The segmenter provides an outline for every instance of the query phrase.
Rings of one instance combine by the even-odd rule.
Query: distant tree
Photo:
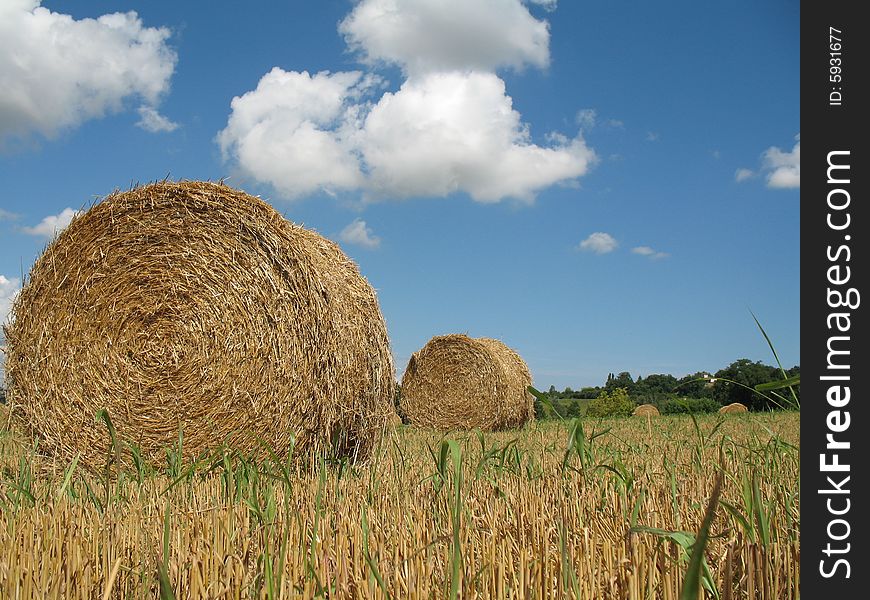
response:
[[[539,398],[535,397],[533,402],[535,414],[535,418],[538,420],[542,420],[551,416],[546,408]]]
[[[598,386],[592,387],[584,387],[580,390],[574,392],[574,397],[580,399],[592,399],[597,398],[602,390],[602,388]]]
[[[651,374],[644,379],[643,383],[648,390],[653,393],[672,393],[679,382],[673,375],[667,374]]]
[[[548,391],[548,395],[552,397],[554,397],[558,395],[558,393],[554,385],[551,385]]]
[[[566,416],[573,418],[578,417],[582,415],[582,411],[580,403],[575,400],[570,402],[566,411]]]
[[[629,416],[637,405],[630,398],[625,388],[615,388],[610,391],[602,391],[598,397],[590,402],[586,412],[587,416],[597,417],[618,416]]]
[[[609,377],[605,385],[605,390],[610,391],[617,388],[624,388],[627,392],[631,393],[631,392],[635,386],[635,382],[629,372],[622,372],[617,375]]]
[[[773,408],[777,408],[776,404],[770,402],[760,394],[754,391],[754,386],[783,378],[778,368],[763,364],[759,361],[754,362],[744,358],[736,361],[727,367],[716,372],[713,376],[716,380],[712,389],[713,398],[721,405],[739,402],[754,410],[763,410]]]
[[[568,398],[573,397],[573,393],[574,393],[571,387],[566,387],[564,391],[562,393],[562,397],[564,397]]]
[[[711,374],[705,371],[701,371],[683,377],[678,380],[676,386],[676,391],[682,396],[697,398],[713,398],[713,386],[710,382]]]

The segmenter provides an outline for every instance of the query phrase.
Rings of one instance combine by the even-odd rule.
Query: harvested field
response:
[[[569,444],[569,423],[537,422],[520,432],[459,432],[447,438],[408,426],[396,429],[365,466],[334,459],[307,468],[282,462],[252,461],[225,451],[195,465],[170,461],[158,472],[127,470],[94,477],[71,464],[40,456],[18,431],[0,435],[0,598],[158,598],[160,564],[166,564],[165,586],[179,598],[386,598],[505,598],[677,599],[686,567],[686,551],[671,538],[655,531],[698,531],[720,465],[726,475],[705,555],[712,585],[723,598],[788,599],[800,596],[799,413],[750,414],[738,421],[711,416],[698,417],[698,432],[689,417],[662,416],[650,437],[645,419],[584,420],[586,444],[582,451]],[[757,513],[767,519],[764,531],[755,527]]]

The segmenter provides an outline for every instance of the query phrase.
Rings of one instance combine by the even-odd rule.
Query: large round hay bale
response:
[[[527,389],[531,382],[529,370],[518,354],[498,340],[486,338],[473,338],[460,334],[433,337],[421,350],[412,355],[402,379],[400,409],[411,424],[443,430],[479,428],[483,430],[505,429],[518,427],[535,418],[533,400]]]
[[[744,404],[737,402],[721,407],[718,412],[722,414],[744,413],[748,412],[748,408]]]
[[[656,416],[660,416],[660,413],[656,406],[649,404],[644,404],[636,407],[631,415],[636,416],[647,417]]]
[[[221,184],[198,182],[162,182],[108,196],[76,219],[49,245],[34,266],[12,309],[13,319],[7,331],[9,396],[45,445],[66,456],[81,452],[86,464],[102,464],[110,445],[104,424],[95,422],[95,413],[106,408],[120,437],[139,446],[146,459],[158,462],[183,427],[185,456],[189,458],[220,444],[262,455],[262,440],[280,456],[289,450],[294,434],[297,453],[321,452],[326,446],[346,456],[364,458],[382,433],[393,410],[394,369],[383,319],[373,289],[335,243],[287,221],[266,202]]]

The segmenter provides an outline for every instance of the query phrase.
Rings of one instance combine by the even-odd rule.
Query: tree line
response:
[[[653,404],[663,413],[713,412],[726,405],[738,402],[755,411],[784,408],[774,395],[769,393],[762,395],[755,391],[755,386],[784,378],[780,368],[757,361],[741,358],[715,373],[702,371],[679,378],[669,374],[652,374],[646,377],[633,378],[629,372],[610,373],[603,385],[586,387],[576,390],[568,387],[560,391],[551,386],[545,394],[547,401],[536,398],[535,405],[538,418],[554,417],[553,411],[564,418],[584,415],[592,400],[596,401],[593,409],[602,405],[619,406],[620,413],[642,404]],[[799,365],[785,370],[787,378],[800,374]],[[795,389],[799,400],[799,385]]]

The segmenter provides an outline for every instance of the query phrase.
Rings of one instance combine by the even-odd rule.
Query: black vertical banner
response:
[[[870,76],[867,42],[870,24],[858,14],[861,3],[810,1],[801,6],[801,146],[803,151],[801,193],[801,591],[804,598],[867,598],[867,563],[870,468],[870,361],[866,312],[870,309],[870,290],[866,286],[868,268],[867,241],[870,233],[868,141],[865,113],[870,109],[866,89]]]

